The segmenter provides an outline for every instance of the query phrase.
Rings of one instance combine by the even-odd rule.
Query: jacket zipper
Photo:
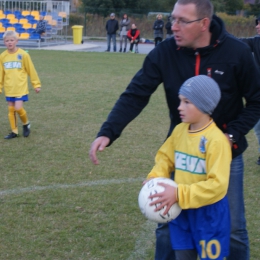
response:
[[[200,61],[200,55],[197,51],[195,54],[196,55],[195,70],[195,76],[199,75]]]

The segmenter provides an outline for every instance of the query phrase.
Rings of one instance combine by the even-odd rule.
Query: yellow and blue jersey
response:
[[[194,131],[189,130],[189,124],[183,123],[176,126],[171,136],[165,142],[158,151],[155,158],[155,165],[146,178],[159,177],[170,177],[171,172],[175,171],[174,179],[178,186],[178,203],[182,209],[197,208],[215,203],[221,199],[226,195],[229,181],[231,158],[231,147],[226,137],[212,120],[208,125],[201,129]]]
[[[169,223],[171,241],[173,249],[180,250],[196,249],[201,259],[205,260],[216,259],[221,260],[229,254],[230,226],[230,217],[228,201],[226,197],[229,182],[231,158],[231,147],[226,137],[213,121],[210,121],[208,125],[195,131],[189,130],[189,124],[183,123],[176,126],[172,134],[160,148],[155,158],[155,165],[149,174],[147,178],[158,177],[169,177],[174,170],[174,179],[178,186],[178,203],[183,210],[177,218]]]
[[[6,50],[0,54],[0,93],[4,87],[5,95],[11,97],[18,97],[26,95],[29,93],[28,86],[28,76],[30,77],[31,83],[34,88],[41,87],[41,83],[37,73],[31,59],[29,54],[20,48],[14,53],[10,53]]]

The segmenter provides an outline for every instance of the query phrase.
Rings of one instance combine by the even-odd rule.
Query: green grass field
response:
[[[1,148],[0,165],[1,174],[0,191],[0,260],[74,259],[105,260],[147,260],[153,259],[155,238],[154,233],[156,225],[146,220],[139,211],[137,200],[142,181],[152,167],[155,153],[165,139],[169,124],[168,113],[163,90],[160,86],[140,116],[130,123],[121,136],[114,144],[99,155],[100,165],[93,166],[88,157],[90,145],[115,102],[143,62],[145,55],[125,55],[117,53],[99,53],[32,50],[29,51],[42,82],[42,91],[37,96],[30,86],[30,101],[25,105],[31,124],[31,135],[27,138],[21,137],[11,140],[4,140],[4,136],[9,133],[8,113],[4,95],[0,96],[1,125],[0,130],[0,144]],[[248,134],[249,146],[245,155],[245,196],[248,226],[251,244],[251,260],[260,260],[260,243],[260,195],[259,191],[260,175],[260,167],[255,164],[258,155],[256,139],[252,131]],[[22,135],[22,126],[19,120],[19,130]]]

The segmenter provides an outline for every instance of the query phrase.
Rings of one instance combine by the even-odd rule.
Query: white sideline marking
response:
[[[16,194],[20,194],[30,192],[58,189],[64,189],[80,187],[94,186],[103,185],[117,184],[130,183],[136,182],[140,181],[140,182],[144,180],[144,178],[129,178],[127,179],[114,179],[102,180],[86,182],[83,182],[75,184],[57,184],[45,186],[33,186],[25,188],[21,188],[11,189],[0,191],[0,196]]]
[[[141,230],[136,241],[134,250],[128,258],[127,260],[141,260],[145,259],[146,256],[147,258],[147,249],[151,248],[155,248],[154,243],[155,239],[155,235],[156,223],[155,223],[151,221],[147,220],[144,225],[143,225]]]

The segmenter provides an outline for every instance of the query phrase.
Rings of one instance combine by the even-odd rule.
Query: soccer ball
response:
[[[159,183],[163,183],[168,184],[172,186],[177,187],[177,184],[172,180],[168,178],[164,178],[160,177],[158,178],[154,178],[149,181],[143,185],[142,189],[141,189],[138,197],[138,201],[139,207],[144,216],[148,219],[157,223],[165,223],[169,222],[174,219],[180,214],[181,210],[177,202],[173,205],[165,216],[163,213],[164,212],[166,207],[163,208],[159,211],[153,211],[158,207],[158,203],[152,206],[148,205],[152,202],[152,199],[148,198],[149,196],[154,194],[163,192],[164,191],[164,187],[160,185],[157,184]]]

